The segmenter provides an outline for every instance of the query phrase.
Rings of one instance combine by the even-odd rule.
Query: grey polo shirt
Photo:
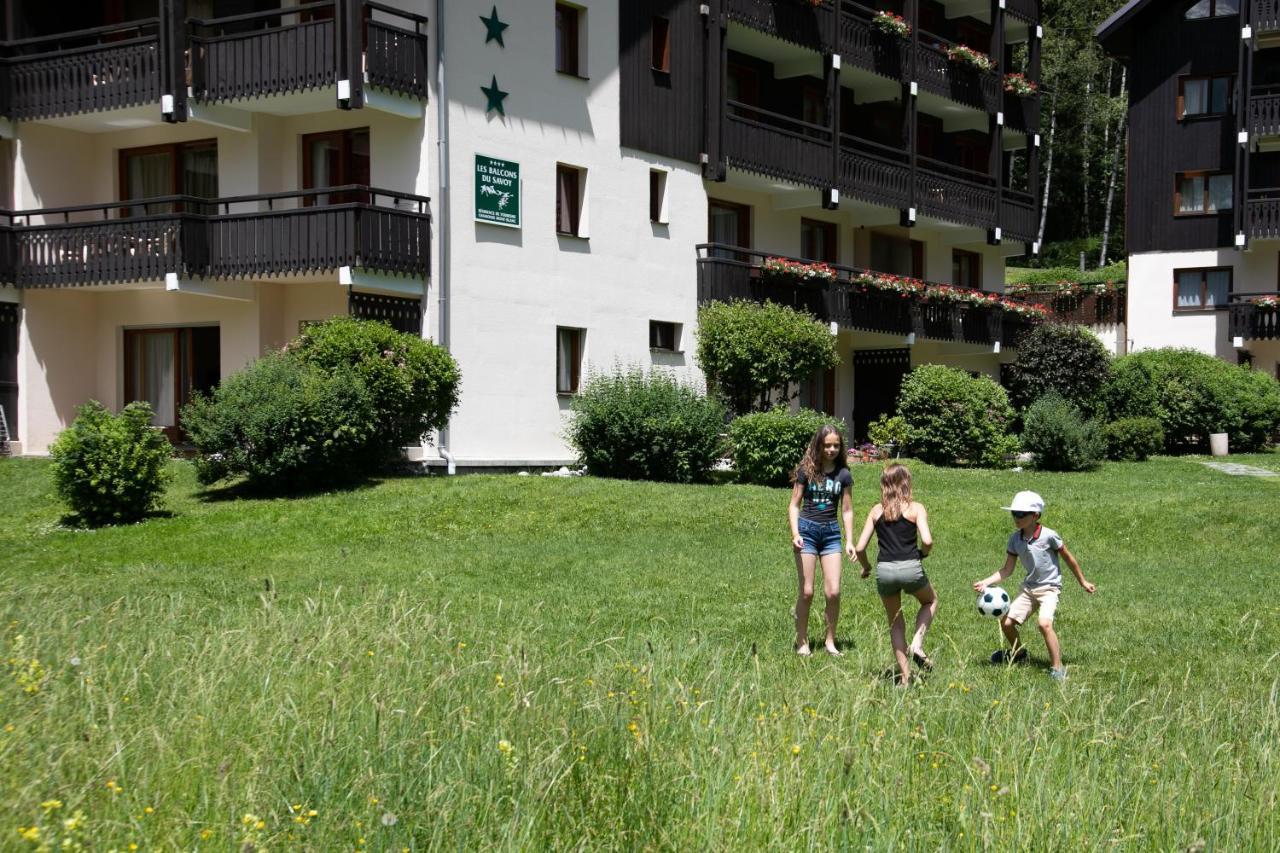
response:
[[[1023,587],[1053,586],[1062,587],[1062,581],[1058,552],[1064,542],[1057,532],[1041,524],[1032,540],[1024,540],[1020,531],[1014,530],[1008,540],[1006,549],[1008,554],[1017,556],[1026,570],[1027,576],[1023,583]]]

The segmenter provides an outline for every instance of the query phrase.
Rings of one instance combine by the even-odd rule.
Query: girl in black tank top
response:
[[[898,671],[898,684],[906,687],[911,681],[911,661],[928,670],[933,664],[923,651],[923,640],[937,610],[937,596],[922,568],[921,560],[929,554],[933,544],[926,508],[913,499],[910,473],[905,466],[894,464],[885,469],[881,478],[881,501],[869,510],[855,553],[862,566],[861,577],[868,578],[873,570],[866,554],[873,533],[878,541],[876,583],[890,626],[890,636]],[[915,597],[921,606],[917,615],[915,634],[909,646],[906,640],[901,601],[903,591]]]

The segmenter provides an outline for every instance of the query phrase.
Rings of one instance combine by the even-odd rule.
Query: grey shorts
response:
[[[913,593],[925,587],[929,582],[919,559],[901,561],[879,562],[876,567],[876,583],[878,592],[882,597],[894,595],[904,592]]]

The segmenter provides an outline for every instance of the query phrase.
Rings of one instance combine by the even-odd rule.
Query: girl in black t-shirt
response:
[[[844,523],[846,553],[853,559],[852,539],[853,511],[851,497],[852,479],[846,463],[844,438],[834,426],[826,425],[817,431],[793,477],[794,483],[789,506],[790,528],[797,572],[798,592],[795,608],[795,650],[804,657],[811,654],[808,638],[808,623],[817,563],[821,563],[824,583],[826,632],[824,645],[828,654],[840,656],[834,637],[839,614],[842,559],[840,523],[837,519],[837,506]]]

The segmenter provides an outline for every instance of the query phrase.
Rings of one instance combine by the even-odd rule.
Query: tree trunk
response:
[[[1056,111],[1057,91],[1055,87],[1051,100],[1051,120],[1047,144],[1048,152],[1046,160],[1044,185],[1042,199],[1040,220],[1037,237],[1037,245],[1043,248],[1047,214],[1049,207],[1051,180],[1053,168],[1054,140],[1056,129]],[[1029,180],[1034,180],[1036,176],[1029,176]]]
[[[1083,132],[1080,140],[1082,163],[1083,194],[1081,207],[1082,211],[1083,236],[1088,237],[1091,233],[1090,200],[1090,146],[1092,127],[1092,106],[1091,102],[1092,88],[1092,79],[1086,83],[1084,102],[1084,119]]]
[[[1124,144],[1127,127],[1127,108],[1121,114],[1117,131],[1115,144],[1112,154],[1112,159],[1104,218],[1103,232],[1099,262],[1099,267],[1106,266],[1111,223],[1112,208],[1119,169],[1119,160]],[[1120,87],[1120,98],[1123,106],[1125,100],[1126,80],[1127,68],[1122,73]]]

